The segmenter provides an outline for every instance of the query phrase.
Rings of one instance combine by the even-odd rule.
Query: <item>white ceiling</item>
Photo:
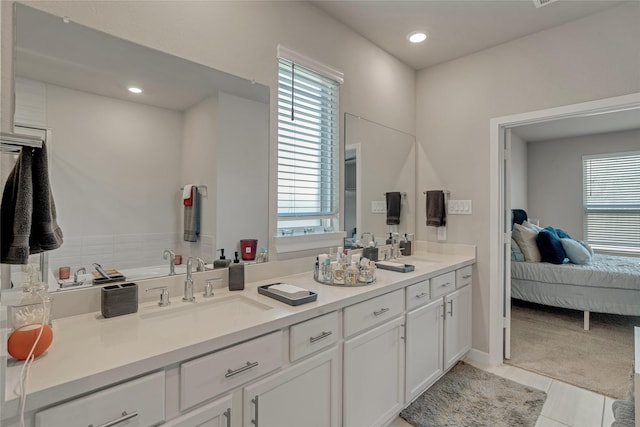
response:
[[[419,70],[482,50],[599,12],[607,8],[614,7],[625,2],[614,0],[560,0],[539,8],[535,7],[533,0],[453,0],[405,1],[313,0],[313,4],[414,69]],[[430,36],[426,42],[416,45],[409,43],[406,39],[407,34],[415,30],[426,30]]]

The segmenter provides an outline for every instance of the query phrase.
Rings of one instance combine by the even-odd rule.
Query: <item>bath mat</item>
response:
[[[546,399],[546,393],[484,371],[463,362],[459,362],[429,389],[420,396],[408,407],[401,412],[400,416],[415,427],[496,427],[529,426],[534,427]]]

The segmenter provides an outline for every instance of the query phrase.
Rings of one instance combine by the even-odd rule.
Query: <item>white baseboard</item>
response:
[[[476,349],[472,349],[466,354],[465,358],[484,365],[490,366],[491,362],[489,353],[485,352]]]

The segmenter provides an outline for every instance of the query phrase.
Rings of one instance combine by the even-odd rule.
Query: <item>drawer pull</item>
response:
[[[427,293],[425,292],[423,292],[419,294],[415,296],[415,297],[419,299],[422,298],[423,298],[427,296]]]
[[[449,282],[447,282],[439,286],[442,287],[446,287],[451,285],[451,283]]]
[[[448,301],[450,305],[450,312],[448,313],[452,318],[453,314],[453,300],[449,300],[451,301]]]
[[[252,399],[252,403],[254,403],[255,408],[254,419],[251,420],[252,424],[256,425],[254,426],[257,427],[258,427],[259,404],[258,399],[258,395],[257,395]]]
[[[125,411],[123,411],[121,417],[100,425],[100,426],[97,427],[112,427],[125,421],[129,420],[138,416],[138,412],[136,411],[129,413]],[[93,424],[89,424],[89,426],[87,427],[93,427]]]
[[[472,277],[472,275],[468,274],[470,275],[465,275],[464,274],[463,279],[467,279]]]
[[[228,369],[226,374],[225,375],[226,378],[229,378],[235,375],[248,370],[252,368],[257,367],[259,363],[257,361],[252,363],[250,362],[246,362],[246,365],[242,367],[235,370],[229,369]]]
[[[231,427],[231,408],[227,408],[227,409],[223,414],[226,418],[227,422],[226,423],[227,427]]]
[[[383,308],[381,309],[373,312],[374,316],[378,316],[383,314],[389,311],[391,309],[387,308]]]
[[[315,337],[310,337],[310,343],[313,343],[318,341],[331,335],[332,335],[332,331],[323,331],[321,334]]]

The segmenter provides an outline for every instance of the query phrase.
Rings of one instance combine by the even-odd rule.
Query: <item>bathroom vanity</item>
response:
[[[202,424],[220,426],[382,426],[394,419],[399,412],[466,354],[471,346],[471,285],[475,251],[474,247],[461,247],[451,253],[423,252],[402,261],[415,265],[415,271],[407,273],[378,270],[375,284],[357,287],[329,286],[314,282],[311,271],[247,283],[244,290],[234,292],[218,287],[211,298],[202,297],[205,276],[195,276],[197,303],[183,303],[180,294],[173,291],[169,307],[159,307],[156,301],[142,302],[137,313],[106,319],[98,312],[84,313],[53,320],[54,342],[48,352],[33,363],[26,406],[26,425],[40,426],[135,425],[193,426]],[[317,301],[293,307],[258,293],[257,286],[279,281],[317,292]],[[2,426],[18,426],[18,395],[14,392],[22,363],[9,360],[3,385]],[[158,286],[172,278],[145,281],[144,286]]]

